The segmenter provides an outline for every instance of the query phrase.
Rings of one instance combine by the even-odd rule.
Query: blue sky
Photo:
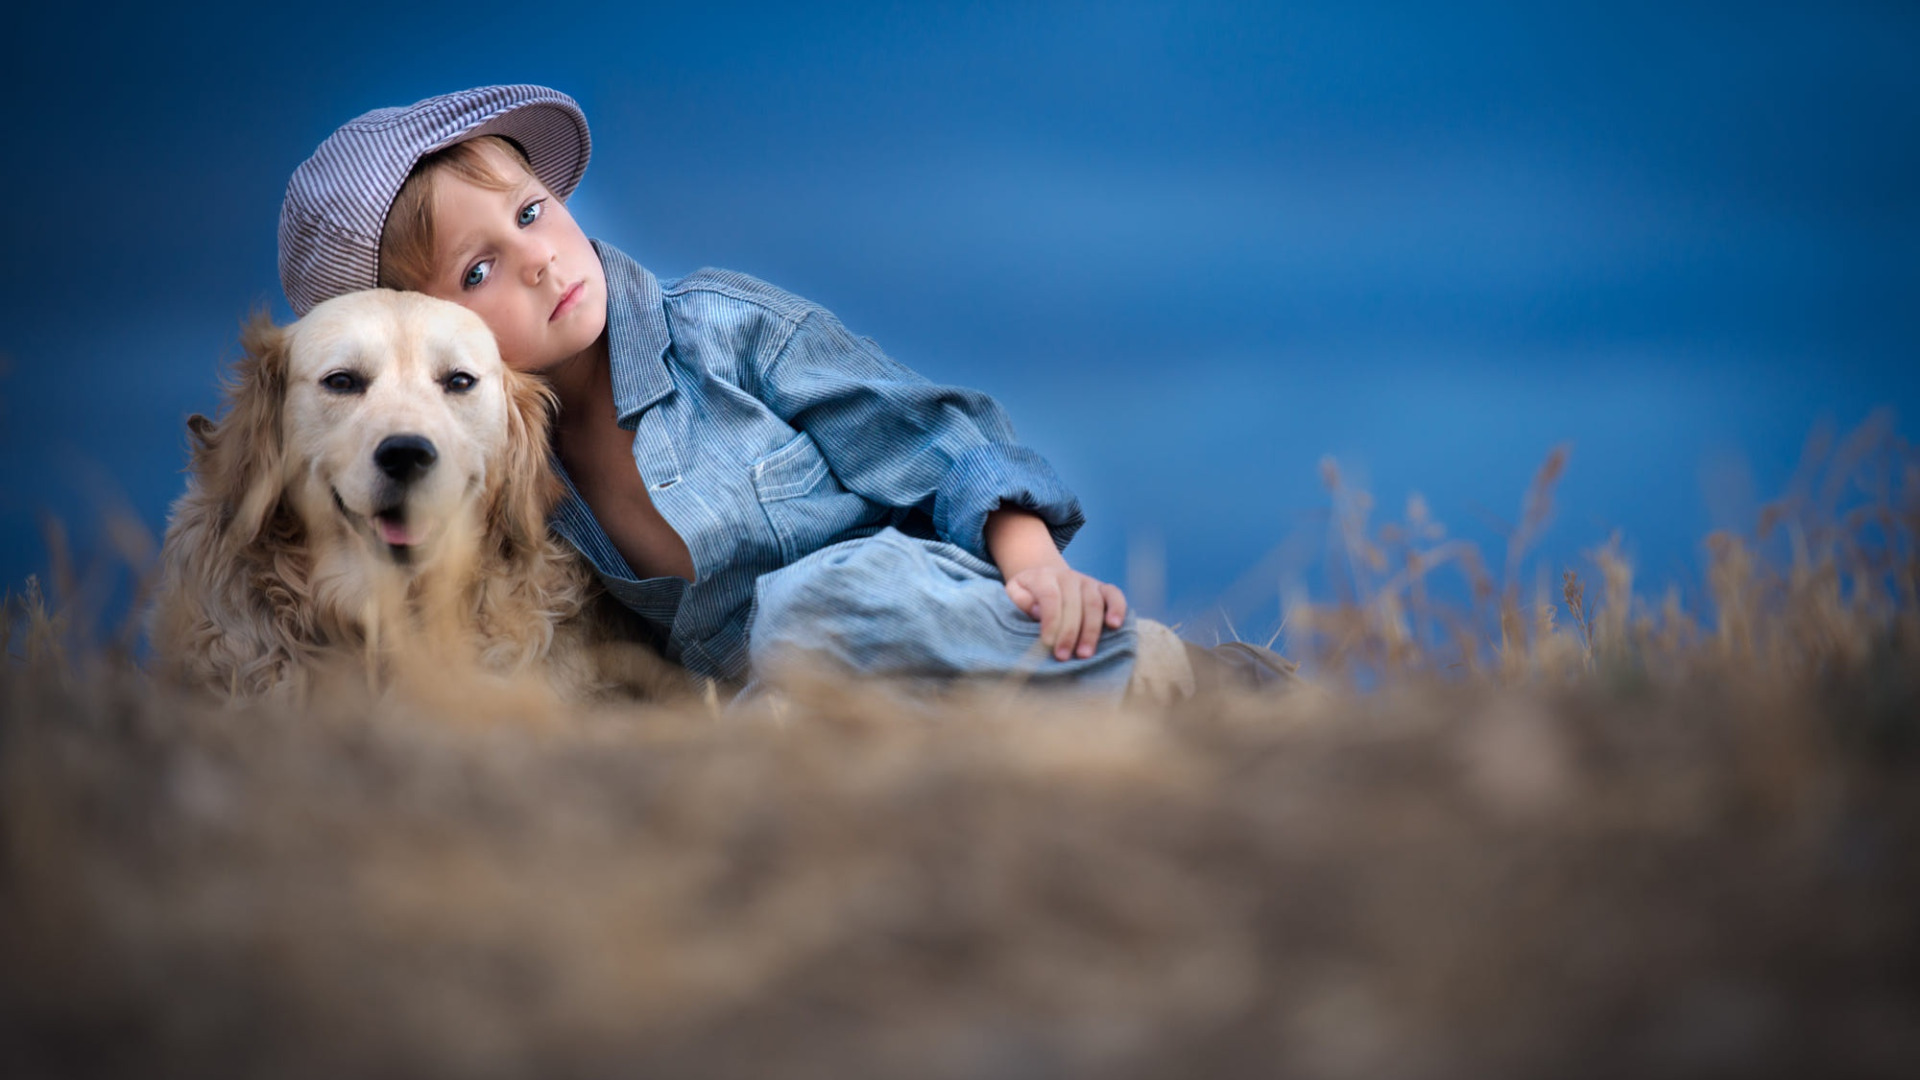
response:
[[[1088,571],[1124,582],[1129,548],[1165,551],[1164,615],[1192,619],[1223,610],[1262,635],[1283,580],[1312,581],[1327,532],[1317,461],[1333,454],[1396,516],[1411,491],[1494,556],[1534,469],[1553,444],[1573,445],[1545,557],[1555,569],[1618,528],[1651,579],[1696,581],[1705,530],[1742,523],[1788,476],[1809,430],[1823,418],[1846,428],[1884,404],[1908,433],[1920,399],[1920,10],[1905,4],[1613,4],[597,4],[504,10],[479,5],[30,12],[18,17],[3,70],[13,106],[2,145],[17,197],[0,273],[0,585],[13,586],[44,563],[39,516],[58,513],[88,548],[102,507],[125,506],[157,532],[182,481],[184,415],[211,409],[241,318],[260,304],[287,318],[275,271],[274,226],[287,175],[334,127],[364,110],[487,82],[545,82],[578,98],[593,127],[596,155],[572,207],[584,226],[668,278],[708,264],[746,271],[820,302],[927,376],[989,389],[1081,495],[1092,521],[1069,553]]]

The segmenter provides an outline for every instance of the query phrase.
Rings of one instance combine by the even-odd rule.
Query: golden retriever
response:
[[[443,674],[449,663],[506,676],[534,675],[568,698],[603,689],[591,658],[591,574],[548,530],[546,518],[562,487],[546,461],[550,393],[541,382],[506,368],[482,319],[458,305],[412,293],[372,289],[328,300],[288,327],[257,316],[247,328],[221,420],[191,417],[191,480],[173,509],[162,551],[162,574],[149,629],[162,671],[222,695],[305,694],[322,672],[391,675],[399,657],[426,655]]]

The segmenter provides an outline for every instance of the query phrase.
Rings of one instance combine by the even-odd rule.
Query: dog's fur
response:
[[[437,667],[464,662],[485,673],[538,675],[568,697],[593,689],[583,614],[594,591],[589,573],[548,531],[546,519],[561,490],[546,458],[551,393],[541,382],[505,367],[485,323],[458,305],[411,293],[372,289],[329,300],[289,327],[259,315],[247,327],[220,421],[191,417],[191,481],[169,520],[151,635],[162,671],[222,695],[304,694],[324,672],[390,672],[399,653],[428,651]],[[382,451],[394,438],[429,444],[434,460],[414,476],[399,477]]]

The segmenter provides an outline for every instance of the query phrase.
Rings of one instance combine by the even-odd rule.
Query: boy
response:
[[[1121,591],[1072,569],[1059,552],[1083,521],[1077,501],[1036,453],[1018,445],[998,404],[981,393],[927,383],[810,303],[745,276],[707,269],[664,285],[618,250],[585,237],[561,202],[578,184],[591,148],[584,117],[571,98],[543,87],[495,85],[365,114],[334,133],[290,180],[280,225],[282,283],[297,314],[336,294],[377,285],[413,289],[469,306],[490,325],[509,366],[546,377],[560,401],[552,443],[568,489],[553,524],[593,565],[610,592],[649,623],[664,654],[698,674],[734,683],[754,675],[785,649],[821,650],[856,672],[934,678],[1022,673],[1029,682],[1120,692],[1134,676],[1190,687],[1186,656],[1165,626],[1128,618]],[[1287,665],[1274,656],[1247,669],[1282,673]],[[1135,672],[1143,638],[1152,661]]]

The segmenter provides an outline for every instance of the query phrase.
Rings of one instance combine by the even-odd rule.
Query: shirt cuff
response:
[[[973,448],[956,459],[934,492],[933,515],[935,529],[942,538],[991,563],[992,557],[985,544],[984,529],[988,515],[1005,504],[1030,511],[1046,522],[1056,547],[1063,550],[1085,521],[1077,498],[1069,491],[1044,458],[1024,446],[992,443]]]

